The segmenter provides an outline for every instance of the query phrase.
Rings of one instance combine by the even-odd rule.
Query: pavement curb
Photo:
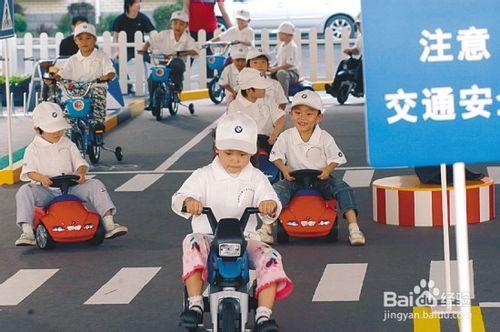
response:
[[[106,119],[105,126],[107,132],[111,131],[128,120],[136,117],[144,111],[145,101],[141,99],[133,101],[117,113]],[[7,169],[8,166],[3,166],[5,162],[3,157],[0,161],[0,164],[5,168],[0,169],[0,185],[12,185],[20,181],[20,175],[22,167],[22,160],[26,146],[13,152],[14,160],[13,169]]]

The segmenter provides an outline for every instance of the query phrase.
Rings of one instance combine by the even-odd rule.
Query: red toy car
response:
[[[62,195],[55,198],[45,207],[37,207],[35,210],[35,216],[33,224],[36,242],[37,246],[41,249],[48,249],[54,247],[56,243],[70,243],[87,241],[90,245],[98,245],[102,243],[104,239],[105,233],[104,227],[100,220],[100,216],[96,213],[88,211],[78,197],[68,194],[69,187],[77,185],[78,175],[64,175],[51,178],[52,182],[51,187],[61,188]]]
[[[277,225],[277,239],[278,243],[284,243],[288,242],[290,237],[306,238],[325,237],[330,241],[338,241],[338,229],[336,204],[336,200],[325,200],[317,190],[308,187],[316,181],[321,181],[317,177],[321,172],[317,170],[298,170],[289,174],[297,181],[303,184],[307,189],[303,189],[296,192],[287,207],[282,210]]]

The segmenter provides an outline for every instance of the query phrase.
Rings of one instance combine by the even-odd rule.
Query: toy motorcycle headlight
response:
[[[237,257],[241,256],[241,245],[238,243],[223,243],[219,244],[219,256],[222,257]]]

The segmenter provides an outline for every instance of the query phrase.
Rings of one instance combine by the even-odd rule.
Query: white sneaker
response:
[[[263,224],[261,228],[257,230],[258,233],[262,242],[269,244],[273,244],[274,243],[273,230],[272,225],[267,224]]]
[[[353,230],[349,232],[349,240],[351,245],[354,246],[363,246],[365,243],[365,238],[363,234],[360,230]]]
[[[122,226],[112,221],[111,222],[107,221],[104,221],[104,227],[106,231],[105,235],[105,239],[111,239],[124,235],[128,232],[128,228],[124,226]]]
[[[23,232],[19,238],[15,242],[15,246],[35,246],[36,244],[35,238],[33,232],[29,233],[27,233]]]

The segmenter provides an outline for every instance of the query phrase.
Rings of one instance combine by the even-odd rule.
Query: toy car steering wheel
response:
[[[63,175],[57,176],[50,178],[52,182],[52,184],[50,187],[56,188],[60,188],[62,193],[63,194],[67,194],[69,188],[73,186],[78,185],[77,180],[79,180],[80,176],[71,174],[73,175]]]
[[[314,183],[317,181],[321,181],[316,177],[322,173],[321,171],[312,169],[304,169],[300,170],[297,170],[290,173],[291,176],[295,178],[295,181],[302,183],[305,187],[309,187]]]

